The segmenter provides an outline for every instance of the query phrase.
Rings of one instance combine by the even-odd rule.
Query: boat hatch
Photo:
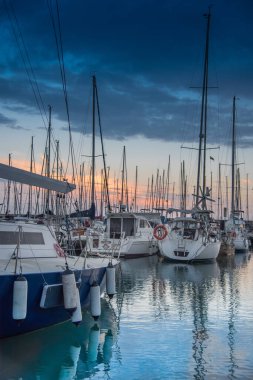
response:
[[[43,235],[41,232],[23,232],[19,233],[18,231],[0,231],[0,244],[3,245],[17,245],[19,241],[21,246],[27,244],[32,245],[45,245],[45,243]]]

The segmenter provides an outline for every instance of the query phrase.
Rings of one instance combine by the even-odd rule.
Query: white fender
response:
[[[97,320],[101,314],[101,308],[100,291],[100,287],[95,281],[90,288],[90,305],[91,315],[93,316],[94,320]]]
[[[116,292],[115,277],[115,267],[113,267],[112,263],[109,263],[106,269],[106,291],[110,299],[111,299]]]
[[[71,321],[77,326],[81,323],[82,319],[82,313],[80,299],[80,295],[79,290],[76,286],[76,293],[77,307],[76,309],[73,313],[71,317]]]
[[[14,280],[13,293],[13,301],[12,316],[14,320],[21,321],[25,319],[27,314],[27,307],[28,287],[28,283],[25,277],[21,275],[21,276],[17,277],[15,281]]]
[[[74,272],[68,269],[66,269],[62,274],[63,295],[65,309],[72,313],[77,307],[76,286],[76,282]]]

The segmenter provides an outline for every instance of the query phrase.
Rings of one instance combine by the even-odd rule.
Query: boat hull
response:
[[[156,243],[152,241],[146,240],[137,239],[131,238],[129,238],[122,242],[120,252],[120,258],[135,258],[151,256],[157,254],[158,250],[158,247]]]
[[[1,301],[0,316],[0,338],[18,335],[43,328],[52,325],[68,320],[72,316],[64,308],[62,295],[58,305],[46,308],[41,308],[40,303],[44,285],[62,284],[62,278],[61,280],[62,271],[46,273],[33,273],[24,275],[27,280],[28,284],[27,317],[21,321],[12,320],[13,284],[17,276],[13,274],[3,275],[0,278],[0,297]],[[79,288],[81,305],[83,307],[89,307],[89,302],[90,286],[95,281],[100,285],[104,285],[105,267],[101,267],[75,271],[76,280]]]
[[[233,242],[235,249],[235,253],[244,253],[248,251],[249,247],[249,243],[247,239],[245,238],[240,238],[242,239],[238,238],[240,239],[234,239]]]
[[[183,240],[167,238],[159,242],[160,255],[165,259],[171,261],[183,262],[196,261],[211,261],[216,259],[219,253],[221,243],[218,241],[208,241],[205,243],[203,243],[202,239],[194,240]]]

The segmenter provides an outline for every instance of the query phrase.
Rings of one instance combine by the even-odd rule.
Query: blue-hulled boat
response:
[[[94,286],[100,286],[100,294],[105,290],[107,266],[114,267],[118,264],[117,260],[110,258],[98,258],[69,256],[58,245],[53,227],[40,220],[33,220],[18,218],[9,219],[4,217],[0,219],[0,338],[22,334],[62,322],[71,318],[78,307],[90,307],[90,289]],[[64,290],[63,275],[70,275],[74,280],[75,289],[73,293],[68,295],[70,301],[74,301],[74,307],[70,310],[66,305],[66,285]],[[58,181],[54,184],[53,179],[45,179],[45,183],[41,183],[40,186],[53,190],[69,192],[70,187],[63,183],[64,191],[58,185]],[[16,173],[21,174],[20,170],[11,168],[5,172],[6,167],[0,163],[0,177],[9,179],[16,178]],[[38,176],[33,177],[32,173],[25,174],[19,178],[20,182],[31,184]]]

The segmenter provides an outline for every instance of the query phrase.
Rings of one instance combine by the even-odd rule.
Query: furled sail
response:
[[[54,191],[65,194],[74,190],[77,187],[73,184],[71,184],[66,181],[61,181],[57,180],[37,174],[7,165],[0,163],[0,178],[29,185],[38,187]]]

